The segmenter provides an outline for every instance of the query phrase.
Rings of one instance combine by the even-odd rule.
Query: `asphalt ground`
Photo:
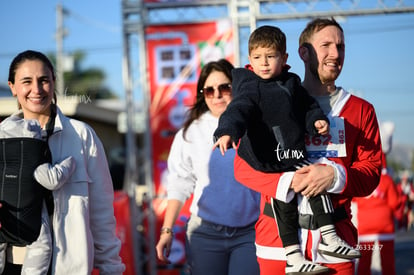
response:
[[[396,233],[395,251],[396,263],[396,273],[399,275],[414,275],[414,229],[404,232],[400,232]]]
[[[399,275],[414,275],[414,228],[409,231],[400,231],[396,233],[395,240],[395,252],[396,274]],[[372,270],[372,275],[388,275],[381,273],[381,265],[378,253],[373,253],[373,258],[371,272]]]

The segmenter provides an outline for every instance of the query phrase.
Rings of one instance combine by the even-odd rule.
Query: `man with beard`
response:
[[[334,217],[337,234],[349,244],[355,246],[357,242],[357,231],[351,221],[351,211],[350,207],[352,198],[369,195],[378,185],[381,168],[381,147],[378,123],[374,107],[368,102],[349,93],[335,83],[343,67],[345,54],[345,41],[342,27],[333,19],[313,19],[300,34],[299,45],[299,54],[305,65],[305,76],[302,84],[317,101],[330,121],[330,133],[328,137],[306,139],[307,150],[310,156],[319,157],[326,157],[330,160],[322,164],[318,163],[304,167],[294,172],[276,173],[264,173],[253,169],[241,158],[236,156],[235,163],[236,179],[245,185],[261,193],[261,214],[256,225],[256,249],[261,275],[281,274],[285,271],[286,261],[280,237],[273,232],[276,225],[270,205],[272,196],[288,202],[293,192],[302,194],[303,198],[299,205],[301,213],[299,220],[302,228],[299,233],[302,240],[302,251],[308,259],[325,265],[335,274],[354,274],[354,261],[335,258],[316,252],[321,236],[308,205],[307,198],[326,192],[330,193],[334,211]]]

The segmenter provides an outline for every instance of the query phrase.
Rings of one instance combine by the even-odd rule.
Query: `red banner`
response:
[[[154,179],[155,189],[154,208],[158,221],[157,230],[162,221],[167,203],[166,199],[165,179],[168,155],[173,138],[178,129],[182,127],[188,107],[193,104],[196,92],[196,86],[201,67],[207,62],[224,58],[232,62],[234,58],[233,35],[232,26],[229,20],[192,24],[167,25],[153,26],[146,28],[145,33],[146,40],[150,93],[150,124],[151,130]],[[175,243],[176,247],[171,257],[172,263],[182,263],[184,259],[184,234]],[[180,231],[185,224],[185,219],[188,215],[188,203],[186,204],[176,226],[175,231]]]
[[[164,194],[163,181],[163,176],[166,166],[166,162],[173,137],[177,130],[182,127],[187,109],[193,102],[196,91],[196,86],[201,66],[207,62],[224,58],[233,61],[233,34],[230,20],[195,24],[170,25],[154,26],[146,28],[146,38],[150,86],[150,120],[152,139],[153,166],[156,195]]]

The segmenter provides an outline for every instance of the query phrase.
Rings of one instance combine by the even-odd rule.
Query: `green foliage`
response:
[[[76,95],[81,96],[85,96],[91,100],[96,99],[106,99],[115,98],[118,96],[110,90],[104,83],[106,78],[105,72],[100,68],[90,68],[84,69],[81,65],[84,60],[86,56],[84,52],[79,50],[70,55],[74,58],[73,69],[70,71],[64,71],[65,91],[60,91],[69,96]],[[49,57],[54,64],[56,64],[56,58],[55,54],[49,54]]]
[[[389,168],[393,171],[395,172],[402,171],[406,169],[404,165],[399,162],[396,161],[392,159],[387,159],[387,164],[388,168]]]

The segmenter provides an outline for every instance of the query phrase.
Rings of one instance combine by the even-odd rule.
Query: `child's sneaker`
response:
[[[290,275],[311,274],[322,274],[326,273],[330,271],[330,269],[326,267],[310,261],[305,260],[293,265],[289,265],[287,262],[285,270],[286,275]]]
[[[361,256],[360,252],[349,245],[344,241],[338,237],[332,239],[331,244],[326,244],[322,239],[319,245],[318,250],[319,253],[339,258],[347,259],[351,259],[360,258]]]

